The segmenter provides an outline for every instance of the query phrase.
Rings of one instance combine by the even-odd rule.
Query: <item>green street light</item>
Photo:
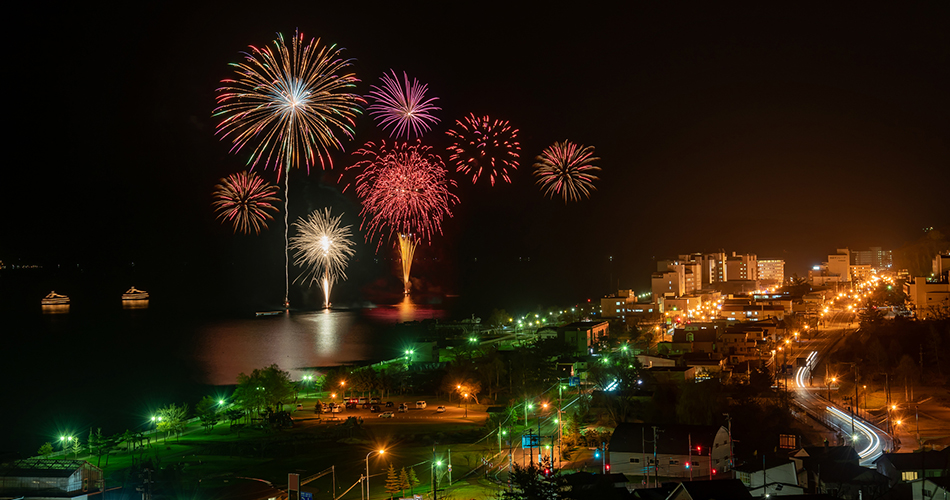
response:
[[[223,405],[225,404],[225,400],[223,399],[219,399],[218,403],[220,404],[218,405]]]

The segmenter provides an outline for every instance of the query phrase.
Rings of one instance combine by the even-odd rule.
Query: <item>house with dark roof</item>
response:
[[[79,460],[24,459],[0,466],[0,498],[64,498],[82,500],[101,493],[104,487],[102,470],[85,461]]]
[[[875,461],[877,470],[889,478],[892,485],[901,482],[909,482],[924,478],[943,477],[950,476],[950,447],[940,451],[930,451],[910,453],[885,453]]]
[[[887,477],[872,469],[852,464],[839,464],[832,466],[828,466],[819,474],[817,488],[819,493],[828,493],[837,498],[858,500],[864,498],[880,498],[891,489]]]
[[[806,492],[814,493],[818,492],[820,475],[832,468],[842,465],[853,465],[858,466],[860,460],[859,456],[852,446],[826,446],[804,447],[793,454],[792,458],[795,462],[799,477],[799,484],[805,487]]]
[[[774,496],[784,496],[804,493],[804,488],[800,486],[795,462],[785,457],[770,454],[736,467],[735,477],[741,481],[755,497]]]
[[[752,499],[753,497],[739,479],[726,479],[721,480],[691,481],[680,483],[669,496],[666,500],[733,500]]]
[[[655,477],[689,479],[709,478],[731,470],[731,440],[727,429],[722,426],[711,426],[666,424],[620,423],[612,435],[608,450],[612,472],[625,474],[631,478]],[[656,439],[654,444],[654,425],[656,429]]]
[[[927,478],[915,481],[911,483],[913,500],[946,500],[950,499],[950,477],[944,476],[940,477]]]
[[[562,476],[563,482],[561,490],[568,494],[569,498],[580,500],[624,500],[632,497],[627,488],[628,479],[622,474],[611,473],[605,474],[595,474],[588,472],[576,472]]]

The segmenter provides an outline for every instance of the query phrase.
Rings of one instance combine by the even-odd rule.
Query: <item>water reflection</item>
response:
[[[148,309],[149,299],[137,299],[135,300],[122,300],[122,305],[123,309]]]
[[[368,316],[375,320],[387,323],[402,323],[414,321],[421,321],[427,319],[440,319],[446,316],[445,310],[428,305],[417,304],[413,302],[411,296],[405,296],[399,304],[380,306],[367,311]]]
[[[233,384],[238,373],[244,373],[276,363],[283,369],[291,372],[291,376],[296,379],[308,371],[308,367],[332,366],[390,355],[372,344],[373,331],[369,325],[359,322],[358,313],[332,310],[308,313],[299,313],[246,320],[232,320],[205,326],[199,333],[196,356],[205,369],[207,384]]]
[[[70,304],[44,304],[41,306],[43,314],[63,314],[69,312]]]
[[[404,339],[392,336],[388,329],[393,323],[445,317],[445,311],[431,306],[414,304],[408,298],[399,304],[362,310],[323,310],[315,312],[284,314],[277,316],[218,321],[199,327],[193,357],[205,375],[205,383],[217,385],[234,384],[238,373],[244,373],[276,363],[284,370],[289,371],[294,379],[313,372],[312,368],[334,366],[394,358],[400,355]]]

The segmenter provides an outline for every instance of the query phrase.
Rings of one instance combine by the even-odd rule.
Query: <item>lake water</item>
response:
[[[168,403],[195,402],[203,396],[227,393],[238,374],[275,363],[295,377],[322,367],[389,359],[400,356],[407,344],[423,334],[421,327],[395,326],[404,322],[447,317],[446,306],[417,305],[408,298],[399,304],[356,309],[283,313],[276,316],[256,317],[252,314],[207,314],[193,311],[165,310],[153,303],[149,308],[122,309],[118,304],[94,306],[75,302],[65,309],[41,311],[37,306],[4,315],[0,320],[4,343],[2,361],[7,377],[4,384],[0,453],[31,453],[46,441],[55,441],[61,433],[88,435],[89,428],[101,427],[106,434],[144,426],[155,409]]]

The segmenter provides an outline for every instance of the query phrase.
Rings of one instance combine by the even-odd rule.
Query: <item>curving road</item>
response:
[[[795,389],[795,404],[839,431],[843,436],[850,436],[863,466],[873,466],[875,460],[887,450],[893,449],[893,441],[890,435],[874,425],[850,414],[846,408],[841,408],[820,395],[823,386],[820,381],[816,388],[813,384],[813,373],[822,359],[827,358],[836,341],[849,327],[853,318],[851,313],[838,311],[830,316],[825,326],[820,328],[815,338],[801,342],[799,356],[807,358],[806,366],[797,368],[793,384],[788,384]],[[823,375],[819,375],[819,380],[823,382]]]

